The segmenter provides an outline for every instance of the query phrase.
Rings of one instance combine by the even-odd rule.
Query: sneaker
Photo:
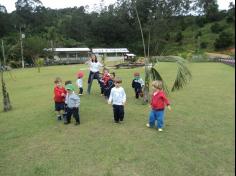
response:
[[[79,94],[79,96],[82,96],[84,94]]]
[[[160,131],[160,132],[164,130],[160,128],[157,130]]]
[[[150,124],[148,123],[147,122],[146,127],[150,128]]]

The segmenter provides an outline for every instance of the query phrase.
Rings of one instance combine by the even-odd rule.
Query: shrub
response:
[[[215,23],[211,26],[211,30],[212,32],[217,34],[218,33],[222,31],[223,31],[223,25],[222,27],[219,23]]]
[[[182,32],[178,32],[176,35],[175,40],[177,42],[181,42],[183,38]]]
[[[204,17],[198,17],[200,16],[196,17],[195,22],[200,28],[204,27],[204,26],[206,22],[206,18]]]
[[[228,32],[221,32],[219,36],[215,41],[214,45],[216,49],[224,49],[232,45],[233,43],[233,34]]]
[[[202,49],[206,49],[208,45],[208,43],[206,42],[201,42],[200,45],[201,50]]]

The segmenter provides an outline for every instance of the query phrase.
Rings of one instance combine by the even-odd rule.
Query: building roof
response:
[[[127,53],[126,56],[128,56],[133,57],[137,55],[131,53]]]
[[[93,48],[92,51],[94,53],[128,53],[129,52],[127,48]]]
[[[57,52],[87,52],[92,51],[88,48],[54,48],[54,51]],[[44,49],[47,51],[52,51],[52,48],[48,48],[50,49]]]

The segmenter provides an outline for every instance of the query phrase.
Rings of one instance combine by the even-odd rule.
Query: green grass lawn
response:
[[[142,105],[141,100],[135,100],[131,84],[134,72],[139,70],[143,78],[144,68],[115,70],[116,74],[123,79],[123,83],[127,96],[127,104],[125,108],[125,124],[112,124],[112,107],[105,102],[104,98],[100,96],[99,87],[94,81],[91,95],[82,95],[80,109],[81,125],[75,127],[73,123],[66,126],[56,120],[54,112],[53,91],[53,81],[56,76],[61,76],[63,80],[75,80],[75,74],[81,68],[88,68],[84,65],[77,65],[44,67],[39,74],[36,69],[15,70],[11,72],[15,80],[6,72],[5,77],[13,108],[12,112],[0,112],[0,176],[7,176],[138,176],[227,176],[234,175],[235,167],[235,134],[235,114],[234,107],[235,103],[234,68],[220,63],[196,63],[188,64],[193,76],[191,83],[185,89],[170,94],[169,98],[172,104],[173,113],[166,111],[164,132],[146,128],[145,125],[148,119],[149,109],[148,105]],[[168,85],[172,85],[176,72],[176,67],[174,63],[160,63],[159,68]],[[88,70],[85,70],[84,89],[86,90],[87,84]],[[1,102],[0,109],[4,109]]]

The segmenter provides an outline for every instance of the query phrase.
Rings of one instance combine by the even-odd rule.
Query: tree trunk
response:
[[[9,95],[6,89],[5,80],[4,82],[3,75],[3,71],[1,71],[1,80],[2,86],[3,100],[4,109],[3,109],[5,112],[11,110],[12,108],[10,101]]]

